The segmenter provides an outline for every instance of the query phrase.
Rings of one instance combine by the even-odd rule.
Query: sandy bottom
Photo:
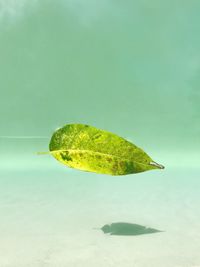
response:
[[[113,177],[70,170],[55,162],[51,170],[44,168],[32,168],[1,170],[0,183],[0,267],[110,267],[200,267],[200,177],[198,169],[189,169],[169,168],[164,171],[153,171],[140,174],[121,177]],[[159,233],[136,236],[113,236],[104,234],[101,230],[95,229],[112,222],[132,222],[165,231]]]

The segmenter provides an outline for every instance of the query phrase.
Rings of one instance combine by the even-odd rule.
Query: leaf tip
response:
[[[149,163],[151,164],[150,165],[157,167],[159,169],[164,169],[165,167],[164,166],[153,161]]]

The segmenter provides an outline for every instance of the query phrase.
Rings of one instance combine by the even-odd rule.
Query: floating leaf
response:
[[[161,232],[161,231],[151,228],[148,228],[144,226],[136,224],[120,222],[115,223],[109,224],[104,225],[101,229],[104,233],[112,235],[137,235],[148,234],[152,233]]]
[[[50,153],[59,161],[68,166],[74,168],[81,170],[104,174],[117,175],[124,175],[133,173],[137,173],[153,169],[161,169],[165,167],[154,162],[144,151],[125,139],[114,134],[91,126],[80,124],[69,124],[55,131],[51,139],[49,146]]]

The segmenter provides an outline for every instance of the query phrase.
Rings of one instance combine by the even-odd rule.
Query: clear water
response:
[[[200,60],[199,13],[200,3],[196,1],[183,2],[175,1],[101,1],[62,0],[56,1],[0,0],[0,123],[0,263],[0,267],[64,267],[72,266],[79,267],[102,266],[121,267],[200,267],[200,222],[200,174],[200,127],[199,120],[200,116],[199,65]],[[165,170],[118,177],[82,172],[70,169],[60,164],[50,156],[37,156],[37,151],[47,151],[49,139],[56,128],[67,123],[85,123],[114,132],[132,141],[142,148],[158,162],[166,166]],[[121,222],[134,222],[164,231],[156,234],[135,236],[110,236],[97,229],[108,223]]]

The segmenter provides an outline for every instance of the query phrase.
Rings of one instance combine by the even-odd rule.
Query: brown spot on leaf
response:
[[[108,162],[112,162],[112,158],[108,157],[107,160]]]
[[[124,168],[125,167],[125,163],[121,161],[119,164],[121,168]]]
[[[61,156],[64,161],[72,161],[73,160],[72,157],[70,157],[68,153],[61,153]]]

